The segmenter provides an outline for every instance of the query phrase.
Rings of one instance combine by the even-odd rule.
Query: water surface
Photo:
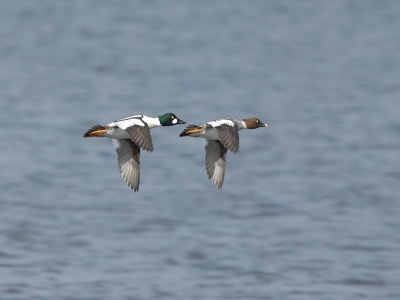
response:
[[[398,196],[400,131],[400,72],[399,3],[392,1],[300,1],[207,1],[195,2],[167,1],[57,1],[2,1],[0,33],[0,122],[3,134],[1,141],[0,286],[0,299],[400,299],[400,213]],[[154,129],[152,133],[155,151],[142,153],[140,193],[132,192],[121,179],[112,142],[107,139],[83,139],[82,135],[89,127],[138,113],[154,116],[172,111],[188,123],[198,124],[224,116],[238,118],[257,117],[269,124],[267,128],[240,132],[240,153],[228,153],[225,182],[222,190],[215,190],[205,174],[203,144],[197,139],[177,137],[184,126]]]

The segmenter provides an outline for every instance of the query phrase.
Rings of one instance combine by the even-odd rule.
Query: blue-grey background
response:
[[[400,299],[400,208],[399,197],[400,161],[400,1],[318,1],[11,1],[1,0],[0,5],[0,169],[0,299],[375,299]],[[83,139],[82,134],[93,125],[140,113],[155,116],[171,111],[189,123],[199,124],[221,117],[257,117],[270,126],[257,130],[240,132],[241,145],[239,154],[228,153],[226,179],[222,190],[216,190],[208,179],[204,165],[204,149],[199,139],[177,137],[185,125],[152,130],[155,152],[142,152],[140,193],[134,193],[124,184],[118,169],[115,151],[110,139]]]

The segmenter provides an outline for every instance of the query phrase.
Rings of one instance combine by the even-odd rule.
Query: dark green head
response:
[[[171,113],[166,113],[166,114],[159,116],[158,117],[161,125],[164,126],[171,126],[179,124],[183,124],[187,123],[183,121],[178,118],[175,114]]]

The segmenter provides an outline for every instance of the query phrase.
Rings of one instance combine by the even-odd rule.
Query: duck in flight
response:
[[[200,126],[194,125],[188,125],[185,129],[179,136],[182,137],[186,136],[203,138],[203,143],[206,153],[205,158],[206,170],[209,178],[217,189],[221,189],[224,181],[226,166],[226,154],[228,149],[234,153],[239,152],[239,131],[243,129],[254,129],[268,126],[256,118],[243,119],[242,121],[231,118],[224,118],[208,122]]]
[[[118,156],[118,162],[120,171],[124,180],[130,188],[136,192],[139,190],[140,174],[140,148],[149,151],[153,151],[153,145],[150,130],[157,127],[164,126],[170,126],[187,123],[179,119],[174,113],[167,113],[154,118],[143,115],[135,115],[112,122],[104,126],[98,125],[94,126],[84,133],[83,137],[107,137],[112,139],[113,144]]]

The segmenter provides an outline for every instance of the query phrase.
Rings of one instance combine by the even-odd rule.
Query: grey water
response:
[[[374,299],[400,299],[400,1],[306,1],[0,1],[0,169],[0,299]],[[247,118],[256,116],[269,127],[240,132],[240,150],[238,154],[228,153],[225,182],[221,190],[216,190],[206,176],[202,140],[177,137],[186,125],[151,130],[155,152],[141,152],[141,188],[136,194],[126,186],[119,172],[115,152],[110,139],[83,139],[82,134],[91,127],[135,114],[159,115],[170,111],[190,124],[199,124],[222,117]]]

